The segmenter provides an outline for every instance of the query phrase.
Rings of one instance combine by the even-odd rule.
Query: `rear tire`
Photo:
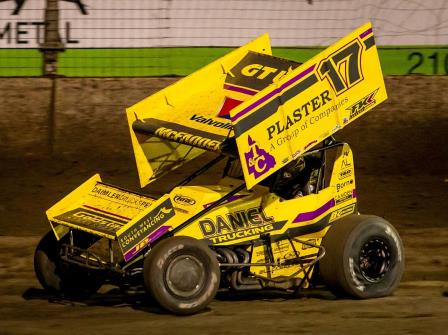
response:
[[[360,299],[381,297],[391,295],[400,282],[404,269],[404,253],[401,240],[397,232],[392,225],[380,217],[364,215],[351,215],[335,221],[323,239],[322,243],[327,253],[319,263],[320,275],[324,282],[336,296],[349,296]]]
[[[36,276],[43,288],[49,292],[58,295],[70,297],[87,297],[95,293],[102,285],[101,281],[91,273],[85,269],[69,264],[65,264],[60,260],[61,252],[61,246],[64,241],[58,241],[51,230],[43,237],[37,246],[34,257],[34,265]]]
[[[144,263],[144,282],[147,289],[157,302],[164,308],[176,314],[185,315],[196,313],[206,307],[214,297],[219,286],[220,278],[220,271],[218,262],[216,257],[205,243],[190,237],[182,236],[168,238],[156,245],[150,252]]]

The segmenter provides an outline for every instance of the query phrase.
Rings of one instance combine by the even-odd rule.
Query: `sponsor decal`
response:
[[[225,82],[227,84],[236,85],[240,86],[240,93],[249,94],[245,91],[252,90],[259,91],[282,78],[286,74],[300,65],[300,63],[275,57],[268,55],[249,51],[227,74]]]
[[[192,198],[184,195],[176,194],[174,197],[174,201],[178,204],[182,205],[191,206],[196,204],[196,201]]]
[[[340,171],[338,176],[339,180],[342,180],[348,178],[352,176],[352,169],[345,169]]]
[[[202,137],[197,135],[193,135],[185,132],[177,131],[163,127],[160,127],[155,130],[154,134],[159,137],[174,141],[180,143],[207,149],[213,151],[218,151],[220,147],[221,142],[207,138]]]
[[[288,240],[281,240],[272,244],[273,250],[276,254],[279,253],[287,253],[290,251],[291,245],[290,241]],[[291,254],[290,252],[291,257],[289,258],[295,258],[295,255],[293,251]],[[287,258],[288,255],[285,255],[284,258]]]
[[[313,246],[302,244],[302,250],[304,250],[314,248]],[[309,239],[306,241],[312,244],[315,244],[316,245],[318,241],[316,240],[318,239]]]
[[[299,114],[299,109],[294,110],[291,115],[286,115],[285,121],[280,120],[269,126],[266,129],[269,140],[271,140],[271,150],[275,150],[275,143],[278,147],[289,142],[295,138],[299,138],[299,133],[320,122],[320,121],[329,117],[348,101],[348,97],[338,101],[338,103],[322,111],[311,114],[308,112],[304,113],[306,117],[302,118],[302,114]],[[319,135],[319,139],[327,138],[330,134],[330,132],[325,132]],[[338,124],[337,128],[333,129],[333,132],[341,128]],[[307,150],[311,144],[308,144],[303,150]]]
[[[344,158],[343,160],[342,158],[341,169],[343,169],[350,168],[352,165],[349,160]]]
[[[253,174],[255,179],[261,176],[267,172],[276,165],[275,158],[266,151],[258,146],[254,140],[248,135],[248,143],[250,147],[250,152],[244,153],[247,166],[249,174]]]
[[[160,204],[126,230],[118,237],[118,241],[123,252],[123,254],[127,253],[129,250],[145,241],[146,245],[149,241],[147,237],[174,216],[175,212],[170,199],[167,199]]]
[[[219,128],[226,129],[232,129],[232,125],[230,122],[218,121],[210,117],[200,116],[202,115],[193,114],[190,118],[192,121],[203,124],[208,125]]]
[[[295,109],[291,115],[286,115],[286,118],[284,122],[278,121],[273,125],[269,126],[266,130],[268,135],[268,139],[271,140],[275,136],[280,134],[287,130],[296,123],[302,120],[302,118],[307,117],[313,112],[325,105],[328,102],[332,100],[330,97],[330,93],[327,89],[317,96],[311,99],[302,105]]]
[[[72,214],[72,218],[76,221],[82,221],[85,223],[89,223],[92,225],[99,224],[102,226],[104,226],[112,229],[116,229],[121,228],[122,224],[117,223],[117,221],[108,218],[97,214],[91,213],[82,210],[80,211]]]
[[[286,134],[281,136],[277,138],[275,143],[276,143],[278,147],[286,143],[288,143],[293,139],[297,137],[298,137],[299,131],[300,133],[299,129],[296,129],[292,132],[286,133]],[[271,142],[271,150],[275,150],[275,147],[274,142]],[[301,151],[299,150],[298,150],[299,152]]]
[[[367,43],[359,38],[359,31],[355,34],[348,35],[353,39],[348,42],[342,40],[335,44],[338,48],[331,48],[332,53],[328,54],[330,48],[320,54],[315,58],[317,62],[306,69],[299,67],[301,72],[279,85],[273,90],[234,115],[231,120],[235,122],[235,133],[237,138],[259,124],[261,120],[265,120],[278,111],[279,107],[300,94],[313,85],[318,84],[322,89],[321,94],[314,97],[304,94],[303,102],[297,106],[293,113],[289,112],[284,119],[276,124],[268,125],[267,134],[269,140],[291,127],[295,123],[299,122],[301,127],[306,127],[305,122],[311,125],[329,116],[344,105],[349,102],[349,95],[341,95],[364,81],[363,67],[366,65],[364,47],[368,48]],[[252,63],[244,67],[246,75],[254,79],[257,75],[266,76],[260,72],[264,67]],[[373,39],[373,33],[363,35]],[[344,120],[344,124],[349,122],[348,116]],[[333,101],[335,96],[341,98],[337,101]],[[376,57],[374,53],[367,58]],[[371,85],[368,81],[365,85]],[[326,104],[331,105],[327,108]],[[328,86],[332,87],[327,90]]]
[[[294,160],[296,158],[299,156],[301,152],[301,150],[297,150],[292,156]]]
[[[335,204],[337,205],[341,203],[345,202],[353,198],[353,191],[351,190],[349,191],[347,191],[340,194],[335,197]]]
[[[375,96],[379,89],[378,87],[377,89],[367,95],[361,99],[345,109],[349,111],[350,111],[350,119],[351,119],[357,116],[362,113],[369,107],[376,104]]]
[[[356,204],[351,204],[347,206],[333,212],[330,217],[328,222],[332,222],[342,217],[347,215],[352,214],[355,212]]]
[[[151,207],[152,201],[144,200],[143,196],[139,196],[134,194],[130,194],[126,192],[120,192],[116,190],[112,190],[107,187],[100,184],[94,186],[91,192],[94,196],[99,196],[99,197],[117,201],[138,207],[139,208],[146,208]]]
[[[150,243],[155,241],[156,240],[168,231],[171,227],[172,226],[162,226],[154,232],[152,233],[147,237],[142,240],[141,241],[126,252],[124,254],[124,258],[126,262],[133,258],[135,256],[144,248]]]
[[[315,141],[312,141],[306,145],[305,144],[304,151],[305,151],[311,146],[317,143],[317,140],[313,140]]]
[[[331,130],[331,133],[335,133],[336,132],[340,129],[343,128],[338,124],[334,125],[336,126]]]
[[[231,118],[233,122],[235,122],[247,114],[254,110],[258,110],[258,113],[254,113],[236,124],[236,135],[238,136],[259,123],[260,119],[257,114],[262,115],[261,119],[265,119],[277,112],[279,105],[279,100],[280,100],[284,103],[305,90],[315,84],[318,80],[315,74],[313,74],[301,81],[300,80],[314,71],[315,65],[314,64],[298,74],[279,87],[276,88],[235,115]],[[273,99],[261,107],[258,107],[276,95],[280,93],[283,99]],[[283,95],[286,91],[289,93],[284,98]]]
[[[199,226],[204,237],[214,243],[220,243],[248,237],[255,236],[274,230],[281,228],[287,221],[275,222],[273,217],[268,217],[260,208],[251,208],[249,209],[235,212],[224,215],[218,215],[213,218],[209,217],[201,219],[199,222]]]
[[[109,234],[113,233],[121,228],[121,227],[128,222],[125,220],[113,217],[113,216],[100,213],[82,208],[78,208],[56,216],[54,219],[73,224],[96,231]]]
[[[344,188],[353,184],[354,182],[354,180],[352,179],[344,182],[339,183],[338,182],[336,186],[337,192],[338,192]]]
[[[349,101],[347,97],[345,97],[325,110],[317,114],[313,115],[309,118],[309,124],[312,125],[316,124],[322,120],[323,119],[327,118],[339,109],[345,104]]]

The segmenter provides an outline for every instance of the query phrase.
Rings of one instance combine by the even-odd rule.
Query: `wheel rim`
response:
[[[177,296],[184,298],[191,298],[201,291],[205,281],[205,270],[202,262],[194,256],[190,255],[181,255],[174,258],[169,264],[165,273],[165,281],[170,291]]]
[[[390,244],[386,240],[379,238],[374,238],[364,243],[360,251],[359,260],[359,266],[362,276],[369,282],[378,282],[389,272],[391,264],[391,251]]]

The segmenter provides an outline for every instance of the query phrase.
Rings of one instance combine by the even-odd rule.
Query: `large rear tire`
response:
[[[36,276],[43,288],[53,294],[69,297],[80,297],[85,298],[95,293],[102,285],[101,281],[93,274],[85,269],[73,265],[65,264],[61,261],[61,246],[64,241],[58,241],[51,230],[42,238],[36,248],[34,258],[34,265]]]
[[[397,287],[401,279],[404,269],[404,254],[402,242],[397,232],[392,225],[380,217],[364,215],[351,215],[341,219],[334,223],[323,239],[322,243],[327,253],[319,263],[320,275],[324,282],[336,296],[349,296],[360,299],[381,297],[391,295]]]
[[[144,263],[144,282],[147,289],[157,302],[164,308],[176,314],[185,315],[196,313],[206,307],[214,297],[219,286],[220,278],[220,271],[218,262],[216,257],[205,243],[190,237],[182,236],[177,237],[171,237],[159,243],[150,252]]]

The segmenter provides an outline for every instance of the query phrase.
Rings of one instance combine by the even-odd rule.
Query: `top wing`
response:
[[[226,96],[224,85],[228,71],[250,51],[262,54],[271,54],[268,34],[266,34],[237,49],[173,84],[148,97],[127,109],[127,116],[141,187],[143,187],[169,171],[178,167],[208,150],[219,152],[222,144],[228,136],[233,136],[233,130],[230,120],[221,116],[220,111]]]
[[[302,63],[299,63],[265,54],[248,51],[246,55],[227,72],[223,88],[225,96],[223,104],[218,114],[221,117],[230,119],[230,111],[243,102],[251,98],[261,90],[273,83],[279,80],[289,72],[298,67]]]
[[[268,34],[266,34],[215,61],[185,78],[147,98],[127,109],[128,122],[141,185],[143,187],[172,170],[207,151],[222,152],[229,143],[228,139],[234,136],[229,111],[250,98],[262,89],[299,66],[299,63],[278,58],[271,56]],[[234,148],[230,142],[229,148]]]
[[[386,99],[387,95],[382,74],[371,24],[367,23],[354,31],[322,52],[254,95],[249,99],[232,109],[230,113],[245,179],[249,189],[302,154],[309,150],[326,138],[344,127]]]

